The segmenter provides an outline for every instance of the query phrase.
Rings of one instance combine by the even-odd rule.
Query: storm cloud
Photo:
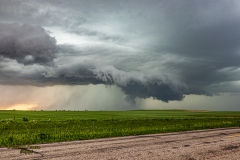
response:
[[[103,84],[107,86],[115,85],[126,95],[125,100],[134,105],[137,98],[144,99],[151,98],[165,102],[183,100],[185,96],[192,94],[212,96],[221,93],[229,93],[236,94],[240,93],[240,20],[239,1],[235,0],[230,1],[222,0],[195,0],[191,1],[187,0],[172,1],[166,0],[136,0],[121,1],[95,0],[82,1],[72,0],[68,1],[60,0],[45,1],[31,0],[16,1],[10,0],[0,0],[0,84],[7,85],[31,85],[40,87],[58,85],[76,85]]]
[[[55,39],[51,37],[47,34],[46,30],[39,26],[34,26],[27,24],[23,24],[23,25],[16,23],[12,23],[8,24],[0,23],[0,55],[7,58],[14,59],[19,63],[21,63],[27,65],[34,64],[34,63],[46,65],[50,65],[55,57],[56,49],[56,43]]]
[[[174,78],[164,75],[157,75],[145,74],[138,72],[133,71],[131,72],[126,72],[117,69],[112,66],[105,66],[98,64],[98,65],[93,61],[85,61],[74,66],[60,67],[57,69],[53,69],[43,74],[44,76],[44,80],[47,83],[58,84],[77,85],[96,84],[115,85],[122,89],[122,90],[127,96],[125,100],[133,102],[136,97],[141,98],[147,98],[152,97],[155,99],[161,100],[167,102],[170,100],[181,100],[184,98],[184,94],[189,94],[188,86],[184,83],[176,80],[171,80]]]

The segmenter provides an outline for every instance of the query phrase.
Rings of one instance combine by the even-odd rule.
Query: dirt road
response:
[[[88,160],[93,159],[103,160],[126,159],[126,160],[135,159],[153,160],[170,159],[177,160],[175,159],[190,160],[200,159],[223,160],[240,160],[240,128],[225,128],[221,129],[204,130],[183,132],[162,134],[157,134],[137,136],[91,140],[78,141],[57,143],[36,145],[42,147],[39,149],[28,149],[34,153],[30,154],[22,154],[19,149],[14,149],[0,148],[0,159],[3,160],[32,159],[30,160],[45,159],[65,160],[68,159],[84,159]],[[22,150],[23,152],[27,150]]]

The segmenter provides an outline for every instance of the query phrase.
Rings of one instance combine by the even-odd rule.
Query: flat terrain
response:
[[[23,120],[23,117],[27,118],[30,120],[40,121],[44,121],[55,120],[53,121],[62,120],[72,119],[79,120],[100,120],[119,119],[123,120],[124,119],[144,119],[155,118],[153,119],[160,118],[172,118],[176,119],[189,118],[195,117],[193,118],[218,118],[216,117],[225,118],[229,118],[240,117],[240,112],[228,111],[215,111],[193,110],[143,110],[121,111],[68,111],[64,110],[50,111],[33,111],[5,110],[0,110],[0,120]]]
[[[160,133],[177,132],[184,131],[231,127],[240,127],[240,112],[224,112],[202,111],[170,110],[154,110],[118,111],[17,111],[11,110],[13,111],[0,111],[0,147],[4,147],[19,148],[19,145],[26,145],[50,143],[57,142],[81,140],[128,136],[141,135]]]
[[[193,131],[170,133],[157,134],[111,138],[93,140],[89,140],[43,144],[35,146],[35,148],[40,147],[39,149],[14,149],[0,148],[0,159],[2,160],[39,159],[53,159],[57,160],[68,159],[84,159],[88,160],[95,159],[107,160],[114,159],[154,159],[159,160],[164,159],[181,160],[195,160],[199,159],[224,160],[235,160],[240,159],[240,128],[223,128],[219,129],[216,129]],[[33,152],[30,154],[22,154],[19,152],[25,152]]]

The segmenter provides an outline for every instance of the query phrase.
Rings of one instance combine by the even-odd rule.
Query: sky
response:
[[[179,109],[202,110],[240,110],[240,6],[240,0],[115,0],[18,0],[0,0],[0,109],[45,110],[123,110],[146,109]]]

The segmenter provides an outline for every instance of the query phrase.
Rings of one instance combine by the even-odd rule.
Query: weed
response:
[[[20,153],[28,154],[32,154],[33,152],[33,150],[25,149],[27,148],[22,148],[20,151]]]
[[[23,117],[23,121],[28,122],[29,120],[29,118],[25,117]]]
[[[37,137],[41,140],[49,139],[50,138],[50,134],[42,133],[38,134]]]
[[[8,142],[11,143],[14,141],[14,140],[13,136],[9,136],[11,137],[8,137]]]
[[[16,149],[20,149],[20,153],[26,154],[30,154],[34,153],[34,151],[30,149],[39,149],[42,147],[38,146],[32,146],[26,145],[28,146],[20,145],[13,145],[10,147],[8,148]],[[36,151],[35,153],[37,153]]]

